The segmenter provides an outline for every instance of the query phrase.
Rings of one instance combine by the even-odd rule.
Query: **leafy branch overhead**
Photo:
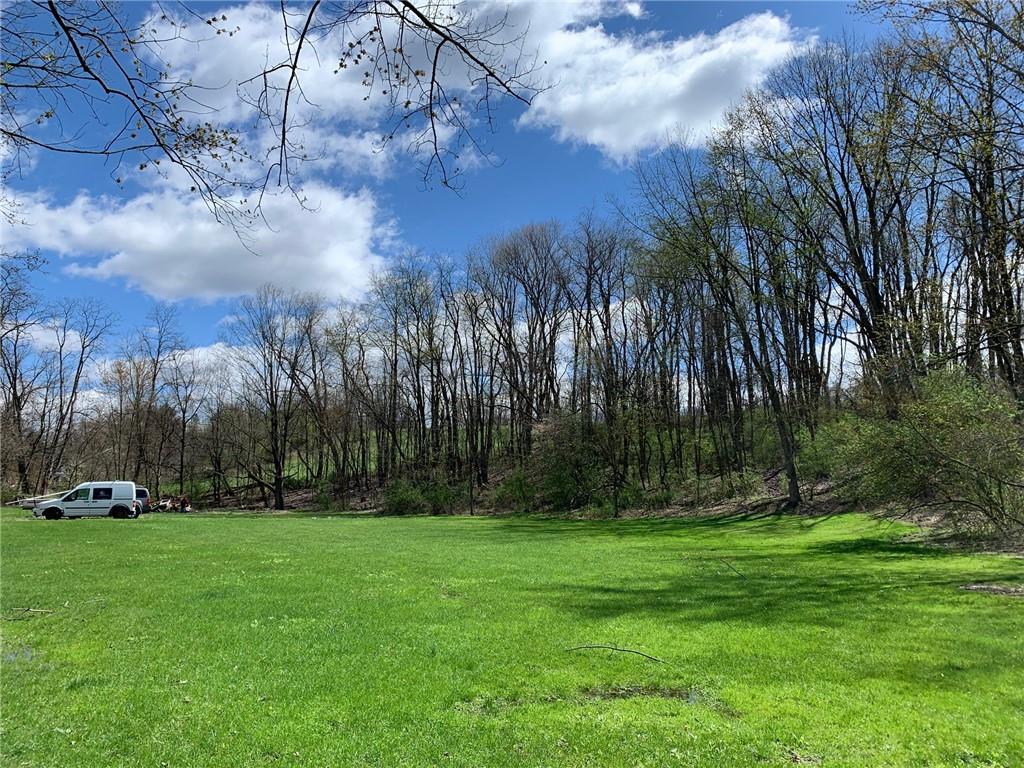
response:
[[[539,89],[534,80],[537,60],[524,50],[524,30],[515,29],[506,15],[438,1],[314,2],[304,5],[279,4],[281,48],[249,63],[253,74],[237,83],[238,100],[249,109],[244,120],[222,120],[210,97],[226,83],[196,81],[191,73],[178,71],[167,53],[175,44],[188,43],[211,52],[221,39],[245,32],[226,14],[204,17],[182,2],[135,20],[131,6],[34,0],[5,7],[0,75],[0,125],[9,168],[17,172],[32,149],[108,159],[112,178],[122,184],[131,172],[183,173],[192,192],[200,195],[214,216],[238,226],[259,215],[262,196],[269,188],[286,188],[301,197],[300,165],[316,156],[302,139],[301,129],[316,118],[319,108],[303,90],[303,81],[315,68],[328,69],[339,78],[356,78],[382,116],[378,151],[400,139],[421,160],[423,178],[450,187],[457,186],[467,150],[485,156],[477,132],[495,127],[495,111],[501,98],[528,105]]]

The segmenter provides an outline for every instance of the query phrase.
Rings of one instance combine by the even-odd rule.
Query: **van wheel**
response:
[[[129,510],[122,506],[117,506],[112,508],[110,512],[110,516],[116,519],[126,519],[129,515]]]
[[[45,519],[50,520],[57,520],[63,516],[63,511],[59,508],[55,507],[53,508],[49,508],[44,511],[44,515]]]

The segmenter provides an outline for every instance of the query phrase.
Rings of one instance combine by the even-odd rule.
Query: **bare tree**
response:
[[[186,442],[189,428],[196,421],[204,406],[209,389],[210,373],[194,352],[180,349],[171,352],[165,376],[169,400],[176,412],[178,433],[178,491],[180,496],[185,493]]]
[[[293,421],[299,400],[289,371],[295,367],[297,354],[291,332],[292,317],[287,313],[287,298],[280,290],[267,286],[253,296],[242,300],[235,321],[229,327],[229,337],[233,344],[233,359],[242,384],[242,392],[248,412],[249,422],[246,432],[252,448],[247,468],[251,480],[271,494],[274,509],[284,509],[285,480],[288,473],[289,443]],[[265,479],[264,464],[269,462],[271,477],[269,481]]]
[[[47,360],[39,355],[36,347],[38,331],[46,321],[45,311],[31,289],[29,275],[40,265],[32,255],[4,254],[0,258],[0,365],[3,400],[3,434],[6,454],[13,457],[17,468],[17,486],[24,494],[32,491],[30,469],[41,445],[42,434],[30,430],[31,407],[45,380]]]

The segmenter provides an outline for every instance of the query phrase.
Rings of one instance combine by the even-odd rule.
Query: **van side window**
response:
[[[93,489],[93,493],[92,500],[111,500],[113,489],[110,487],[97,487]]]
[[[69,501],[88,500],[90,491],[90,488],[82,488],[74,491],[64,497],[63,501]]]

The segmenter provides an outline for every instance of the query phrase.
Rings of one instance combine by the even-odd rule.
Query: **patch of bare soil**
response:
[[[588,699],[601,700],[617,700],[641,697],[649,697],[682,700],[692,704],[700,701],[701,695],[698,689],[669,687],[646,685],[625,685],[621,686],[599,686],[588,689],[583,692]]]
[[[477,696],[470,699],[457,702],[454,708],[458,711],[477,716],[493,716],[498,715],[507,710],[517,707],[522,703],[517,699],[512,698]]]
[[[790,763],[800,765],[820,765],[822,761],[820,757],[816,755],[802,754],[793,749],[787,749],[786,755]]]
[[[982,592],[1013,597],[1024,597],[1024,585],[1014,585],[983,583],[972,583],[961,585],[962,590]]]

